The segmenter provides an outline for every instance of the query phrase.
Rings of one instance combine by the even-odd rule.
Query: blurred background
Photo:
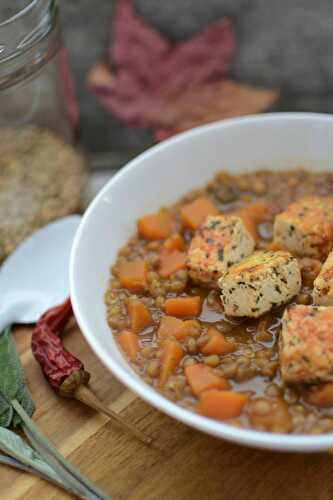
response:
[[[35,229],[61,216],[82,210],[106,181],[132,157],[156,142],[198,125],[221,119],[269,111],[310,111],[333,112],[333,2],[329,0],[183,0],[57,0],[0,0],[0,210],[4,218],[0,222],[0,261],[21,241]]]
[[[333,112],[333,60],[331,56],[333,43],[333,3],[329,0],[279,0],[204,0],[170,0],[165,2],[153,0],[133,0],[135,10],[153,27],[173,42],[191,38],[194,34],[207,28],[209,24],[226,16],[231,18],[235,33],[236,49],[230,70],[231,77],[238,81],[280,90],[280,98],[271,106],[272,110],[303,110]],[[128,127],[104,109],[87,89],[86,82],[87,73],[105,52],[112,33],[111,21],[115,8],[116,0],[99,0],[95,2],[88,0],[59,0],[66,45],[69,51],[71,65],[75,78],[81,114],[81,139],[88,150],[93,151],[141,147],[153,141],[149,131]]]

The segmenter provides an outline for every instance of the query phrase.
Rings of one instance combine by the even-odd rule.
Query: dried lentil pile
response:
[[[13,251],[17,245],[35,230],[51,221],[60,217],[80,211],[81,205],[81,199],[84,177],[83,159],[72,147],[66,144],[51,131],[33,126],[29,126],[19,129],[2,129],[0,135],[0,262]]]

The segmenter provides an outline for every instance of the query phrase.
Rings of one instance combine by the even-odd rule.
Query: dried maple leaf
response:
[[[235,43],[233,29],[230,21],[226,19],[213,23],[206,29],[188,41],[172,44],[153,29],[139,16],[133,10],[131,0],[119,0],[113,22],[113,43],[108,53],[112,66],[106,63],[99,63],[93,68],[88,77],[88,86],[106,108],[127,124],[142,127],[154,128],[157,141],[176,132],[204,123],[227,117],[256,112],[264,109],[276,99],[276,90],[261,90],[247,86],[225,81],[235,50]]]
[[[91,91],[96,94],[105,107],[128,124],[143,127],[155,127],[156,117],[164,108],[166,99],[198,84],[226,76],[233,57],[235,48],[233,29],[229,20],[222,20],[212,24],[205,30],[188,41],[172,44],[153,29],[139,16],[133,10],[131,0],[118,0],[112,26],[112,44],[108,52],[114,77],[111,82],[106,73],[108,66],[94,68],[88,78],[88,85]]]
[[[256,113],[264,110],[272,106],[280,93],[274,89],[262,89],[252,86],[233,82],[233,81],[226,80],[197,86],[168,101],[163,117],[160,121],[160,128],[155,130],[155,139],[162,140],[176,133],[217,120]]]

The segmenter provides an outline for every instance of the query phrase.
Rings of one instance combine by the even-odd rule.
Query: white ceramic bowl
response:
[[[333,433],[321,436],[307,435],[282,435],[239,429],[189,412],[166,399],[136,375],[119,350],[107,324],[103,296],[107,286],[110,265],[115,261],[117,252],[135,230],[137,218],[141,215],[156,210],[162,205],[173,203],[186,192],[204,185],[221,169],[229,169],[235,174],[262,168],[278,169],[302,166],[314,169],[331,169],[333,165],[333,116],[307,113],[281,113],[247,117],[210,124],[179,135],[152,148],[132,161],[114,177],[98,195],[85,213],[75,239],[71,255],[70,274],[71,296],[76,317],[84,335],[94,351],[107,368],[122,382],[146,401],[174,418],[197,429],[230,441],[261,448],[289,451],[320,451],[333,446]]]

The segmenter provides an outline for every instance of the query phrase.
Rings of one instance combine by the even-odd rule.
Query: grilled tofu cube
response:
[[[187,262],[190,277],[196,282],[204,286],[211,288],[218,288],[217,280],[230,266],[253,252],[255,244],[253,239],[248,232],[240,218],[235,216],[221,215],[216,216],[208,216],[203,224],[199,227],[194,236],[191,243],[188,254]]]
[[[333,307],[294,305],[285,310],[282,320],[282,332],[281,332],[279,349],[281,373],[283,380],[287,383],[308,383],[333,381]]]
[[[313,299],[315,304],[320,305],[333,306],[333,250],[327,258],[321,269],[319,274],[314,281],[313,295]]]
[[[274,243],[281,246],[294,254],[301,256],[306,256],[321,259],[325,258],[333,247],[333,199],[325,197],[306,197],[290,205],[287,210],[277,215],[275,219],[274,228]]]
[[[221,298],[226,315],[237,316],[258,317],[268,311],[275,306],[279,306],[289,301],[299,292],[301,285],[301,275],[297,259],[292,256],[289,252],[280,251],[276,252],[270,251],[258,251],[234,265],[219,279],[219,285],[221,289]]]

